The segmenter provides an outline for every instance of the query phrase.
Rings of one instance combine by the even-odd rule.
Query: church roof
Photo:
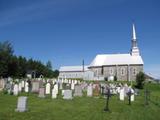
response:
[[[98,66],[113,65],[132,65],[130,64],[134,65],[135,63],[135,65],[139,64],[143,64],[143,60],[142,60],[141,56],[133,56],[130,54],[100,54],[96,56],[92,62],[91,61],[90,67]]]
[[[61,67],[60,67],[59,71],[62,72],[70,72],[75,71],[82,72],[83,70],[83,66],[63,66]],[[88,70],[88,66],[84,66],[84,71]]]

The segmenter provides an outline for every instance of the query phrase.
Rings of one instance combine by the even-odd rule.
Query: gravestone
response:
[[[53,86],[55,84],[55,80],[53,80],[52,82]]]
[[[7,90],[8,94],[10,94],[12,89],[12,84],[11,86],[10,82],[7,82],[5,88]]]
[[[125,96],[125,92],[123,86],[120,90],[120,97],[119,95],[120,99],[120,100],[124,101]]]
[[[64,96],[64,91],[66,90],[62,90],[62,96]]]
[[[39,88],[39,96],[37,97],[44,98],[45,98],[45,88]]]
[[[56,94],[58,94],[58,84],[55,84],[54,87]]]
[[[126,97],[129,90],[129,88],[127,84],[125,84],[124,87],[124,93],[125,97]]]
[[[76,79],[74,82],[76,85],[78,83]]]
[[[32,92],[37,93],[39,92],[39,86],[40,86],[39,82],[32,82]]]
[[[65,86],[65,89],[70,89],[70,87],[71,89],[70,84],[67,83]]]
[[[71,80],[69,78],[68,83],[71,84]]]
[[[22,97],[18,97],[17,109],[15,111],[19,112],[23,112],[27,111],[27,97],[21,96]]]
[[[29,92],[29,86],[28,82],[25,82],[25,92]]]
[[[120,91],[121,87],[116,87],[116,90],[119,95]]]
[[[18,85],[18,91],[21,92],[22,90],[22,85],[21,81]]]
[[[100,92],[99,84],[96,84],[94,89],[93,90],[93,96],[97,97],[98,95],[99,97],[99,90]]]
[[[22,87],[23,89],[25,87],[24,80],[21,81]]]
[[[5,83],[4,79],[0,79],[0,90],[3,90],[5,86]]]
[[[72,99],[72,90],[64,90],[64,94],[63,99],[68,99],[66,100]]]
[[[57,91],[54,87],[52,90],[52,99],[58,98],[57,97]]]
[[[87,88],[87,96],[91,97],[93,93],[93,89],[91,83]]]
[[[18,94],[18,86],[19,85],[15,84],[13,89],[13,93],[16,97]]]
[[[50,94],[50,87],[51,87],[50,83],[47,83],[46,86],[46,94]]]
[[[75,88],[75,84],[73,83],[71,83],[71,90],[74,90]]]
[[[134,95],[135,97],[134,93],[135,93],[133,89],[131,87],[131,101],[133,102],[135,98]]]
[[[59,89],[62,90],[63,88],[63,83],[61,81],[59,84]]]
[[[80,85],[76,85],[75,87],[74,96],[80,96],[81,98],[82,94],[82,87]]]

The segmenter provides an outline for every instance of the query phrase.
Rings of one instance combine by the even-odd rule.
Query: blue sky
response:
[[[144,66],[146,72],[150,72],[156,75],[156,76],[160,76],[160,57],[159,53],[160,49],[159,44],[160,46],[160,1],[158,0],[33,0],[0,0],[0,41],[10,40],[13,44],[15,50],[15,54],[24,56],[28,58],[33,58],[41,61],[45,63],[49,60],[51,60],[54,68],[58,69],[61,65],[81,65],[84,58],[85,64],[89,64],[97,54],[120,53],[128,53],[131,47],[132,29],[132,22],[136,23],[136,29],[138,41],[138,45],[140,49],[145,65]]]

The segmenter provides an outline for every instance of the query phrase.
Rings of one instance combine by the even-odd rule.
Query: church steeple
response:
[[[137,44],[136,32],[135,25],[133,24],[132,37],[132,42],[131,55],[134,56],[139,56],[140,55],[139,50]]]
[[[136,40],[136,36],[135,25],[133,23],[133,32],[132,30],[133,34],[133,38],[131,39]]]

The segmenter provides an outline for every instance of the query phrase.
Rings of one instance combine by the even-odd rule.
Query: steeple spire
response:
[[[136,40],[136,36],[135,25],[133,23],[133,38],[131,39]]]
[[[133,24],[132,37],[132,42],[131,55],[134,56],[135,55],[136,56],[140,55],[139,50],[137,44],[136,32],[135,25]]]

